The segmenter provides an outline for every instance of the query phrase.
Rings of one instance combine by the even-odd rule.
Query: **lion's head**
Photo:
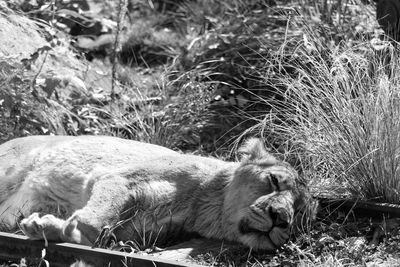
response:
[[[239,168],[235,171],[233,179],[227,188],[225,196],[224,205],[225,224],[227,227],[226,234],[228,239],[235,240],[255,249],[265,249],[270,250],[275,249],[283,244],[288,240],[292,227],[299,223],[305,217],[309,217],[314,215],[317,205],[313,203],[307,189],[305,182],[300,179],[296,170],[287,163],[279,160],[268,153],[259,139],[251,139],[239,150],[246,155]]]

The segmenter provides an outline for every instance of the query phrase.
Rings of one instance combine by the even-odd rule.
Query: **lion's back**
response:
[[[130,140],[113,137],[103,136],[81,136],[77,137],[67,136],[31,136],[12,140],[0,145],[0,179],[4,182],[4,176],[8,176],[17,169],[35,166],[36,167],[41,164],[52,165],[52,164],[65,165],[71,164],[82,169],[87,169],[96,164],[101,164],[107,167],[112,166],[125,165],[131,163],[151,160],[152,158],[179,154],[167,148],[151,144]]]
[[[122,168],[134,164],[151,161],[156,158],[181,154],[160,146],[112,137],[100,136],[82,136],[78,137],[60,136],[33,136],[15,139],[0,145],[0,213],[8,225],[14,225],[14,219],[7,218],[8,215],[29,213],[34,209],[52,209],[52,200],[61,204],[64,199],[67,212],[75,209],[85,204],[86,199],[85,190],[93,172],[102,169],[106,170]],[[48,203],[49,207],[38,207],[38,203]]]

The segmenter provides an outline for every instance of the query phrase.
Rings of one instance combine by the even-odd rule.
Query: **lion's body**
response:
[[[61,240],[92,245],[103,227],[123,222],[114,230],[119,240],[140,239],[145,235],[161,240],[172,234],[187,233],[196,233],[206,237],[238,241],[253,247],[270,249],[284,242],[287,237],[287,228],[293,221],[296,192],[292,195],[295,181],[285,180],[285,185],[289,184],[290,191],[282,187],[277,194],[270,183],[269,188],[260,189],[256,183],[239,185],[243,181],[235,181],[238,171],[244,168],[245,176],[251,176],[253,170],[246,170],[247,164],[236,162],[226,162],[218,159],[182,154],[159,146],[109,137],[82,136],[78,137],[37,136],[12,140],[0,146],[0,230],[14,230],[22,217],[21,227],[28,236],[37,239],[43,238],[43,232],[49,240]],[[266,196],[269,196],[275,208],[285,210],[284,215],[277,215],[287,221],[282,235],[267,216],[265,226],[259,221],[263,215],[254,219],[247,219],[248,207]],[[255,228],[270,234],[268,238],[261,238],[256,241],[250,232],[242,235],[240,229]],[[260,162],[281,177],[286,175],[287,167],[274,168],[273,163]],[[251,228],[247,227],[248,220],[255,220]],[[47,215],[40,217],[36,212],[56,215]],[[257,174],[264,171],[258,166]],[[271,233],[278,230],[279,234]]]

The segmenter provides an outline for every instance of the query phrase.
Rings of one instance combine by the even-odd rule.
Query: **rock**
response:
[[[14,14],[6,14],[0,13],[0,57],[4,57],[27,58],[39,48],[48,43],[42,36],[39,32],[39,27],[32,21],[25,17]]]

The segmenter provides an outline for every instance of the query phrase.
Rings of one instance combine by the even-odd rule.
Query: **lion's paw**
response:
[[[290,234],[290,232],[289,228],[286,228],[274,227],[269,234],[270,237],[272,241],[276,246],[280,246],[287,242],[289,238]]]
[[[57,241],[61,239],[62,227],[64,223],[64,220],[59,219],[52,215],[48,214],[41,217],[40,218],[39,213],[33,213],[27,218],[23,219],[20,223],[20,225],[23,231],[29,238],[37,240],[43,239],[45,238],[50,241]]]

